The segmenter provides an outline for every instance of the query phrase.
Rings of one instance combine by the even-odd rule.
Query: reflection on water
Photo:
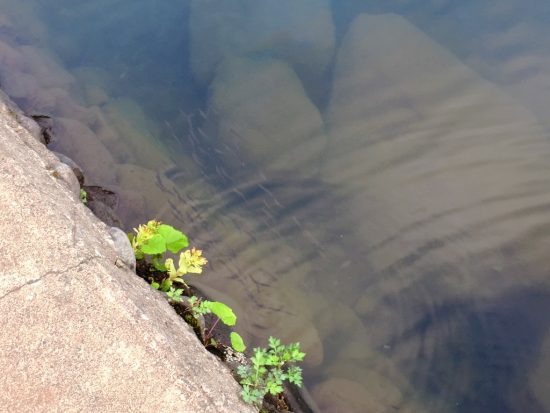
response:
[[[545,15],[548,6],[540,0],[520,1],[373,0],[233,1],[144,1],[105,0],[92,3],[63,0],[20,2],[1,0],[5,14],[0,20],[0,78],[2,86],[28,111],[56,116],[57,148],[73,156],[96,183],[112,185],[120,194],[119,210],[129,228],[154,216],[185,229],[210,257],[209,275],[201,280],[201,289],[235,307],[244,338],[258,344],[270,334],[302,342],[307,354],[306,385],[321,412],[542,412],[550,410],[550,336],[548,332],[550,223],[549,134],[546,122],[550,66]]]

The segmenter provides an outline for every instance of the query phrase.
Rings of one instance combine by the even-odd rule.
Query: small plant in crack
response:
[[[180,302],[182,301],[183,289],[177,289],[173,287],[169,287],[171,288],[167,292],[166,290],[166,295],[169,301],[174,302]]]
[[[166,271],[165,264],[161,262],[166,252],[169,251],[175,254],[188,246],[189,244],[187,236],[180,231],[168,225],[156,220],[150,220],[146,225],[141,225],[136,229],[134,229],[135,234],[131,233],[128,235],[137,260],[142,260],[150,256],[154,267],[160,271]]]
[[[150,281],[152,288],[162,291],[181,316],[192,326],[205,347],[213,351],[226,351],[229,347],[216,341],[222,335],[215,329],[222,324],[232,328],[238,319],[232,309],[225,303],[206,300],[193,295],[185,277],[189,274],[202,274],[203,268],[209,261],[195,247],[184,250],[190,245],[186,235],[171,226],[152,219],[147,224],[139,226],[133,233],[128,235],[138,263],[138,273],[144,278]],[[272,395],[284,401],[283,393],[285,382],[302,387],[302,369],[295,364],[304,360],[305,353],[301,352],[299,343],[284,345],[277,338],[269,337],[268,348],[254,348],[250,363],[243,362],[237,369],[244,401],[261,409],[266,395]],[[231,346],[235,352],[243,352],[247,349],[244,341],[238,333],[230,332],[229,337]],[[176,266],[174,259],[164,257],[167,252],[179,255]]]
[[[87,197],[87,193],[82,187],[80,190],[80,201],[84,204],[86,205],[88,201]]]
[[[293,343],[286,346],[281,344],[280,340],[273,337],[269,337],[267,349],[263,348],[254,348],[254,353],[251,359],[252,366],[239,366],[237,372],[241,379],[240,382],[243,387],[241,394],[244,400],[260,408],[266,395],[269,394],[276,396],[283,392],[283,385],[285,381],[292,383],[300,387],[302,386],[302,369],[294,364],[303,360],[306,353],[300,352],[300,343]]]
[[[215,322],[208,328],[205,327],[204,331],[202,333],[202,337],[204,345],[207,346],[215,343],[212,343],[214,331],[220,321],[227,326],[231,327],[236,324],[237,318],[232,309],[223,302],[203,300],[195,296],[193,296],[188,299],[189,306],[187,310],[198,322],[200,317],[209,314],[213,314],[216,318]],[[246,348],[244,341],[240,335],[235,332],[230,332],[230,340],[232,348],[238,352],[243,352]]]

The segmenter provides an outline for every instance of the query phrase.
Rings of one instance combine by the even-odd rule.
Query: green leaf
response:
[[[232,326],[235,325],[237,318],[233,311],[230,307],[223,303],[219,302],[210,302],[208,306],[213,313],[225,324],[228,326]]]
[[[231,332],[230,337],[231,345],[234,350],[238,352],[243,352],[246,348],[246,344],[245,346],[244,341],[242,338],[239,334],[235,332]]]
[[[170,287],[169,291],[166,292],[166,295],[172,300],[176,302],[181,302],[182,300],[181,296],[183,291],[182,289],[176,289],[172,287]]]
[[[169,225],[163,224],[158,227],[157,233],[164,237],[165,241],[166,248],[173,253],[177,253],[178,252],[189,245],[188,239],[185,234]]]
[[[171,226],[166,224],[163,224],[159,225],[156,231],[159,234],[163,236],[167,243],[171,243],[182,238],[184,236],[182,232],[178,230],[177,230]]]
[[[306,354],[302,352],[299,351],[299,349],[292,351],[292,356],[291,361],[303,361],[303,358],[304,360]]]
[[[246,377],[249,373],[249,367],[241,365],[240,364],[237,368],[237,372],[240,377],[242,378]]]
[[[277,395],[283,391],[283,387],[279,384],[274,382],[268,382],[266,386],[269,393],[270,393],[273,395]]]
[[[166,272],[167,270],[164,264],[163,264],[159,261],[162,256],[162,254],[156,254],[158,255],[154,255],[152,259],[152,263],[155,269],[159,271]]]
[[[254,348],[254,353],[251,359],[251,360],[253,364],[256,368],[265,364],[266,358],[266,350],[261,348]]]
[[[151,285],[152,288],[156,290],[158,290],[160,288],[160,284],[157,282],[152,282]]]
[[[160,287],[161,291],[165,292],[169,291],[172,286],[172,284],[171,280],[167,279],[164,279],[161,283]]]
[[[167,249],[171,251],[173,253],[177,253],[183,249],[184,248],[188,247],[189,243],[188,240],[186,236],[182,234],[183,236],[184,237],[176,241],[169,243],[166,244]]]
[[[269,345],[272,349],[276,350],[280,345],[281,344],[280,340],[271,336],[270,336],[268,340]]]
[[[295,366],[291,366],[288,370],[287,374],[289,382],[293,383],[299,387],[303,386],[302,385],[302,369],[299,367]]]
[[[166,244],[165,240],[163,236],[159,234],[155,234],[144,243],[141,247],[141,251],[148,255],[163,254],[166,250]]]

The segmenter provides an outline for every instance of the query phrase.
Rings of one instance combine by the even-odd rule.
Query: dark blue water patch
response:
[[[412,337],[423,337],[429,344],[420,348],[416,359],[406,369],[411,369],[410,378],[418,392],[428,399],[447,401],[449,408],[456,412],[481,413],[511,413],[519,411],[534,413],[545,413],[544,408],[538,404],[528,388],[528,375],[536,366],[538,353],[550,323],[546,316],[550,310],[550,291],[530,288],[503,295],[482,305],[471,302],[444,302],[391,344],[391,348],[405,344]],[[437,337],[435,348],[433,338],[427,337],[439,328],[449,334]],[[467,383],[460,380],[467,376]]]

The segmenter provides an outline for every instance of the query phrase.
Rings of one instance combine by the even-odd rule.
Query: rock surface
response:
[[[136,270],[136,258],[131,244],[127,234],[124,231],[117,227],[109,227],[109,233],[113,240],[115,249],[119,258],[121,263],[127,266],[134,271]]]
[[[189,412],[255,412],[239,400],[238,386],[225,367],[202,347],[190,329],[175,313],[165,300],[130,271],[116,266],[117,255],[106,226],[97,220],[52,173],[59,161],[20,125],[5,104],[0,104],[0,202],[2,233],[0,240],[0,312],[5,315],[0,323],[0,368],[3,372],[0,378],[0,411],[12,412],[35,411],[76,411]]]

